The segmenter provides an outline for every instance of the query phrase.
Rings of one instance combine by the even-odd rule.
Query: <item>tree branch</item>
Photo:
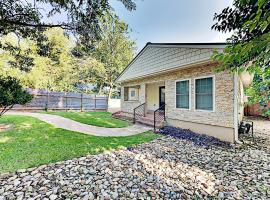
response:
[[[73,29],[66,24],[43,24],[45,23],[41,24],[30,24],[25,22],[15,21],[4,19],[6,20],[0,20],[2,21],[10,24],[13,25],[25,26],[38,28],[39,27],[53,28],[54,27],[60,27],[64,29]]]

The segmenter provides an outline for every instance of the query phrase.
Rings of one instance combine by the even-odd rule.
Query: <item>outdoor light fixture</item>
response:
[[[254,76],[254,74],[249,72],[245,70],[246,71],[241,72],[240,74],[240,78],[243,84],[244,88],[246,88],[250,86],[253,80]]]

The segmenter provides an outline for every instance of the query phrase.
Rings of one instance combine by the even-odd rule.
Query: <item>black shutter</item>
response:
[[[128,87],[124,87],[124,101],[128,101],[128,94],[129,88]]]

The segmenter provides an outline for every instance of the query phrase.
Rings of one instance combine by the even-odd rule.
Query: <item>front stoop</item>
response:
[[[152,118],[150,118],[148,116],[142,117],[139,119],[135,121],[141,124],[148,125],[146,126],[154,127],[154,117]],[[156,128],[158,128],[162,127],[162,121],[156,121]]]
[[[154,127],[154,116],[153,112],[149,111],[151,112],[147,112],[147,114],[139,119],[136,120],[136,123],[139,123],[147,126]],[[133,115],[130,113],[128,113],[120,111],[119,112],[113,113],[113,117],[119,119],[127,120],[133,122]],[[156,128],[159,128],[163,126],[163,121],[156,120]]]

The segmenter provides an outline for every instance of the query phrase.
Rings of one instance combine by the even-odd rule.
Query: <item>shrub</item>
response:
[[[16,104],[25,104],[31,101],[32,97],[32,95],[30,94],[24,89],[23,88],[18,80],[12,77],[0,77],[0,117],[9,110]]]

